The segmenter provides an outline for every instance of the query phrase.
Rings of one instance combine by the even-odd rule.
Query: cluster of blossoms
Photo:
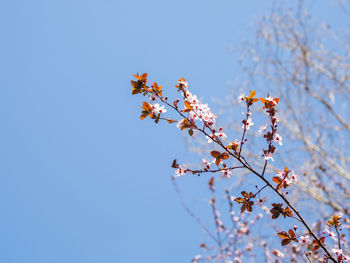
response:
[[[278,232],[283,247],[293,242],[299,244],[300,248],[305,248],[314,252],[321,248],[324,252],[324,262],[330,261],[339,263],[346,262],[348,258],[341,249],[339,232],[340,216],[333,216],[328,223],[329,228],[334,228],[337,234],[327,228],[322,235],[317,236],[311,229],[299,213],[290,203],[286,196],[289,192],[283,192],[286,188],[296,182],[297,178],[293,171],[287,167],[272,178],[272,182],[264,176],[268,160],[273,160],[273,155],[276,149],[275,142],[282,146],[282,137],[277,133],[278,121],[276,114],[276,109],[279,99],[268,96],[264,98],[255,98],[256,91],[251,91],[248,97],[241,93],[239,102],[245,102],[247,109],[244,113],[245,117],[242,121],[243,131],[241,141],[237,139],[225,146],[223,139],[227,137],[222,128],[215,128],[216,118],[207,104],[200,103],[199,99],[188,90],[188,83],[182,77],[175,86],[182,95],[184,107],[180,107],[180,98],[171,103],[163,94],[163,87],[154,82],[151,86],[147,86],[147,73],[134,75],[137,80],[132,82],[132,94],[139,94],[148,95],[150,103],[143,101],[141,119],[149,117],[157,123],[162,119],[170,123],[175,123],[180,130],[187,130],[191,137],[195,130],[203,134],[210,143],[214,142],[220,149],[211,151],[210,155],[215,159],[211,162],[203,160],[204,168],[199,170],[193,170],[178,164],[175,159],[172,165],[175,169],[175,176],[178,177],[187,174],[220,173],[223,178],[230,179],[233,170],[243,168],[254,174],[265,183],[260,189],[257,185],[257,192],[241,191],[241,197],[236,198],[228,197],[230,208],[231,219],[235,229],[235,235],[224,224],[216,207],[214,195],[210,202],[213,211],[218,239],[214,238],[220,247],[220,252],[214,256],[210,256],[210,260],[223,260],[227,262],[244,262],[240,260],[244,253],[250,253],[253,245],[247,245],[244,250],[232,250],[236,238],[249,233],[248,222],[240,222],[233,214],[233,200],[240,205],[241,214],[247,211],[249,213],[253,211],[256,197],[267,187],[282,199],[284,203],[271,203],[272,207],[263,209],[271,215],[271,219],[284,218],[294,218],[303,224],[308,232],[298,236],[296,232],[296,227],[291,228],[287,231]],[[263,104],[263,108],[269,116],[268,123],[260,128],[259,132],[266,139],[267,148],[262,150],[265,163],[262,172],[257,172],[242,155],[243,144],[247,142],[246,133],[254,124],[252,120],[251,106],[260,100]],[[334,257],[328,250],[324,242],[327,236],[339,241],[338,248],[333,249]],[[166,119],[163,114],[167,112],[165,106],[170,107],[181,116],[180,120]],[[230,238],[226,248],[219,236],[223,234],[227,235],[223,239]],[[214,176],[209,180],[209,188],[214,194]],[[238,165],[229,167],[226,162],[233,160],[237,161]],[[192,262],[201,261],[202,257],[197,255]],[[282,257],[282,252],[275,251],[274,255]],[[225,260],[226,257],[232,257],[233,261]],[[216,164],[216,169],[212,169],[212,164]],[[254,224],[258,218],[250,222]],[[271,182],[277,183],[275,187]]]
[[[200,102],[196,95],[192,94],[188,89],[188,85],[187,81],[183,78],[182,78],[178,80],[178,85],[174,86],[178,89],[178,92],[182,92],[183,99],[185,100],[185,109],[181,110],[181,112],[188,112],[188,119],[192,121],[199,120],[203,122],[206,127],[211,128],[213,127],[213,125],[216,121],[216,115],[212,113],[212,112],[208,104],[204,104],[200,103]]]
[[[275,107],[278,103],[280,99],[268,96],[264,98],[259,98],[262,103],[264,104],[263,109],[266,109],[266,113],[268,113],[269,117],[269,122],[264,125],[260,127],[259,132],[266,140],[268,144],[268,148],[265,150],[263,150],[263,156],[266,161],[271,159],[273,162],[273,156],[275,149],[273,143],[277,143],[282,147],[282,138],[277,132],[278,123],[278,119],[276,115],[276,111]],[[243,94],[241,94],[238,98],[239,103],[246,101],[247,111],[242,113],[246,116],[242,121],[242,127],[244,130],[244,135],[246,130],[249,130],[254,124],[251,117],[252,113],[250,111],[250,106],[259,99],[254,98],[256,93],[253,90],[248,97]],[[266,131],[269,124],[271,129],[272,130]],[[240,142],[244,144],[244,141]]]
[[[297,179],[297,177],[295,173],[287,168],[286,166],[285,169],[277,173],[277,175],[271,179],[277,184],[277,189],[285,189],[291,185],[291,184],[296,183]],[[288,194],[288,192],[285,193]]]

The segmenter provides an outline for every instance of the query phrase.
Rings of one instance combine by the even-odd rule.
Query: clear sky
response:
[[[162,124],[157,128],[151,121],[139,121],[141,100],[131,96],[130,78],[137,72],[148,72],[151,79],[171,88],[180,76],[188,79],[194,91],[209,102],[211,97],[224,97],[230,88],[228,81],[237,78],[237,54],[232,54],[228,49],[240,47],[240,39],[253,37],[247,24],[254,24],[255,19],[266,11],[270,1],[253,0],[179,1],[63,0],[34,0],[28,1],[7,0],[0,2],[0,30],[1,36],[0,83],[0,262],[13,263],[59,263],[136,262],[169,263],[188,262],[198,251],[199,244],[206,236],[182,208],[169,179],[173,171],[169,165],[174,157],[180,156],[183,160],[190,155],[178,130]],[[324,4],[315,8],[321,17],[332,18],[333,8]]]

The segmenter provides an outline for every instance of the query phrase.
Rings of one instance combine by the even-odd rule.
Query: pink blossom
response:
[[[327,231],[327,233],[332,239],[337,240],[336,234],[332,231],[329,231],[328,229],[324,229],[326,230],[322,233],[326,234]]]
[[[264,155],[264,159],[267,160],[272,159],[270,160],[274,161],[273,156],[273,154],[271,153],[267,153]]]
[[[197,255],[192,259],[192,263],[197,263],[197,259],[198,260],[202,258],[202,256],[198,254],[199,255]]]
[[[183,119],[179,121],[178,122],[176,125],[177,128],[181,128],[182,125],[185,119]]]
[[[216,136],[220,138],[220,139],[225,138],[228,136],[224,133],[222,128],[219,128],[218,132],[214,134],[216,135]]]
[[[282,147],[282,136],[278,135],[280,134],[275,133],[274,136],[274,137],[273,141],[279,143]]]
[[[246,119],[248,120],[244,120],[242,121],[243,123],[242,127],[243,129],[246,128],[246,130],[249,130],[251,126],[255,125],[254,124],[251,118]]]
[[[204,164],[205,168],[209,170],[210,168],[210,162],[203,158],[203,160],[202,160]]]
[[[151,94],[150,93],[149,98],[151,101],[152,102],[156,101],[157,100],[157,96],[155,94]]]
[[[305,246],[306,248],[309,242],[309,237],[307,236],[302,236],[299,238],[299,242],[300,246],[304,248]]]
[[[266,130],[267,126],[267,124],[260,126],[259,131],[258,129],[259,134],[261,134]]]
[[[232,172],[226,169],[224,170],[219,171],[221,172],[223,178],[230,179],[230,177],[232,173]]]
[[[179,166],[179,168],[175,170],[175,175],[179,177],[179,176],[184,175],[186,174],[187,170],[185,167],[181,166]]]
[[[280,251],[276,249],[274,251],[277,257],[285,258],[283,257],[285,257],[284,253],[283,253]]]
[[[238,102],[241,103],[243,100],[244,102],[245,96],[244,94],[240,94],[238,98]]]
[[[153,113],[157,114],[160,113],[164,113],[168,110],[165,109],[165,106],[161,106],[157,103],[155,104],[151,104],[151,108],[152,106]]]
[[[206,138],[208,142],[209,143],[213,142],[216,138],[216,136],[214,135],[210,136],[212,137],[206,136]]]

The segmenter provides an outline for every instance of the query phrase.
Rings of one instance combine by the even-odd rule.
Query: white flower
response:
[[[218,132],[214,134],[220,138],[220,139],[225,138],[228,136],[224,133],[222,128],[219,128]]]
[[[259,131],[258,129],[259,134],[261,134],[266,130],[267,126],[267,124],[260,126]]]
[[[224,170],[219,171],[221,172],[223,178],[231,179],[230,178],[230,177],[232,173],[232,172],[226,169]]]
[[[327,229],[325,229],[324,233],[326,233],[327,231],[328,234],[332,239],[337,240],[336,234],[332,231],[330,231]]]
[[[153,102],[157,100],[157,97],[153,92],[150,96],[149,94],[149,99]]]
[[[275,102],[273,97],[268,96],[265,98],[268,102],[269,101],[273,102],[274,105],[276,105],[276,102]]]
[[[243,129],[246,128],[246,130],[249,130],[251,126],[255,125],[254,124],[251,118],[249,118],[245,121],[244,119],[244,122],[242,126]]]
[[[151,104],[152,109],[155,114],[161,113],[165,113],[166,111],[165,106],[161,106],[157,103],[152,105]]]
[[[278,257],[284,258],[283,257],[285,256],[284,253],[283,253],[280,251],[276,249],[273,251],[273,254],[277,256]]]
[[[197,263],[197,260],[201,259],[203,257],[201,255],[197,255],[192,259],[192,263]]]
[[[299,238],[299,242],[300,246],[304,248],[305,246],[306,248],[309,242],[309,237],[307,236],[302,236]]]
[[[338,249],[334,248],[332,249],[333,253],[334,253],[338,255],[342,255],[343,253],[341,249]]]
[[[185,175],[187,171],[185,167],[183,166],[179,166],[179,168],[175,170],[175,175],[179,177],[179,176],[184,175]]]
[[[214,141],[215,139],[215,135],[210,136],[212,137],[206,136],[206,138],[208,141],[208,143],[210,143]]]
[[[274,137],[273,141],[279,143],[282,147],[282,138],[279,134],[275,133],[274,136]]]
[[[181,128],[182,125],[185,120],[186,119],[183,119],[179,121],[178,122],[176,125],[177,128]]]
[[[245,95],[244,94],[240,94],[238,98],[238,102],[240,103],[245,99]]]
[[[202,160],[204,164],[205,168],[209,170],[210,168],[210,162],[203,158],[203,160]]]
[[[264,155],[264,159],[267,160],[271,159],[273,162],[274,160],[272,156],[274,155],[271,153],[267,153]]]
[[[291,179],[293,183],[296,183],[297,181],[297,175],[293,172],[295,171],[291,171]]]

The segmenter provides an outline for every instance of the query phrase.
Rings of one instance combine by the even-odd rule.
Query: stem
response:
[[[240,145],[239,153],[238,154],[238,158],[240,158],[242,149],[244,143],[244,139],[247,129],[247,123],[249,116],[249,106],[247,102],[247,109],[246,118],[244,124],[244,129],[241,140]]]
[[[340,236],[339,232],[337,227],[335,225],[335,229],[338,237],[338,248],[341,249]]]

